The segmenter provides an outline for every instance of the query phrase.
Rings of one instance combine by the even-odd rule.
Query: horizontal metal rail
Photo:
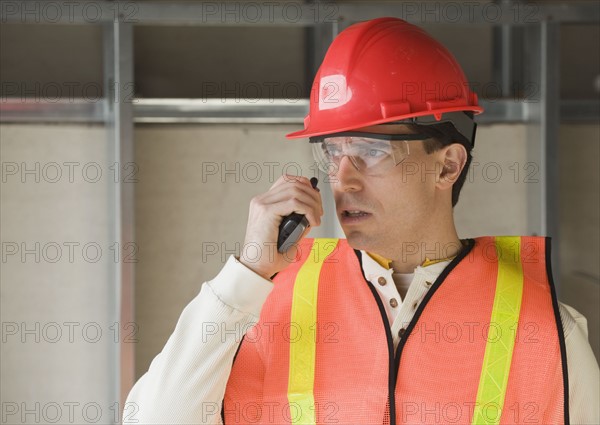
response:
[[[519,25],[538,24],[544,20],[565,23],[600,23],[600,4],[595,1],[543,2],[527,3],[518,1],[512,2],[444,2],[436,1],[414,2],[385,2],[371,1],[358,3],[332,2],[318,2],[310,3],[267,1],[256,2],[232,1],[215,2],[149,1],[145,2],[125,1],[96,1],[90,2],[25,0],[17,1],[3,0],[0,4],[0,22],[36,24],[94,24],[113,21],[143,25],[208,25],[253,26],[310,26],[344,21],[355,22],[382,16],[395,16],[418,24],[450,24]]]
[[[135,123],[269,123],[275,124],[292,123],[302,123],[309,107],[309,99],[249,99],[135,99],[131,100]],[[0,123],[30,122],[99,123],[105,122],[103,101],[99,100],[94,102],[76,98],[67,101],[47,102],[36,100],[16,98],[10,98],[0,101]],[[481,100],[481,104],[485,111],[475,119],[480,123],[527,122],[533,118],[529,103],[516,100],[499,99],[492,101]],[[600,102],[592,100],[562,100],[560,104],[560,117],[562,122],[600,122]]]

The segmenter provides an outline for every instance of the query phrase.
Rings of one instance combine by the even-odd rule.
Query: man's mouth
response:
[[[368,215],[369,213],[363,211],[357,210],[344,210],[342,214],[343,217],[359,217]]]

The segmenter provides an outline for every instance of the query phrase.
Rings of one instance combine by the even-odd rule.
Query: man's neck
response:
[[[416,267],[423,264],[427,261],[444,260],[452,258],[458,254],[462,248],[462,244],[456,232],[445,237],[439,238],[422,239],[418,242],[406,242],[402,243],[401,250],[392,260],[391,265],[395,272],[404,273],[413,273]]]

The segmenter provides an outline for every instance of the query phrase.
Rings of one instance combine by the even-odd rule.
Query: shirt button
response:
[[[379,277],[378,279],[378,283],[382,286],[386,285],[387,282],[385,278],[383,277]]]
[[[413,305],[413,309],[416,309],[418,306],[418,302],[415,302]]]
[[[390,306],[394,308],[398,306],[398,303],[396,299],[394,298],[393,297],[390,301]]]
[[[425,284],[425,286],[430,287],[432,284],[432,282],[428,281],[426,281]]]
[[[402,337],[404,335],[405,331],[404,327],[403,329],[402,327],[398,332],[399,337]]]

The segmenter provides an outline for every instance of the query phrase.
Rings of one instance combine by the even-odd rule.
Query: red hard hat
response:
[[[420,28],[398,18],[380,18],[352,25],[338,35],[332,43],[316,75],[311,91],[309,112],[304,121],[304,130],[288,134],[288,138],[308,137],[335,133],[373,125],[414,118],[416,123],[427,116],[427,121],[440,121],[443,113],[452,121],[450,112],[469,111],[478,114],[484,110],[477,104],[477,95],[470,90],[463,71],[453,55],[442,45]]]

